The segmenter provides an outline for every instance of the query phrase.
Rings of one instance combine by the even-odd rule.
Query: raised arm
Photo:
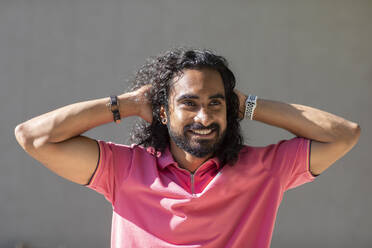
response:
[[[18,125],[15,129],[15,136],[18,142],[27,153],[51,170],[62,177],[79,184],[87,184],[89,180],[94,172],[97,165],[99,154],[99,150],[97,142],[93,139],[80,135],[83,133],[97,126],[105,124],[113,121],[113,115],[106,105],[109,101],[109,97],[99,99],[81,102],[68,105],[36,117]],[[144,95],[148,88],[144,87],[134,92],[130,92],[118,96],[119,102],[119,109],[121,117],[124,118],[128,116],[137,115],[149,122],[152,120],[152,112],[151,107]]]
[[[258,99],[256,108],[254,114],[253,119],[264,123],[282,128],[298,136],[307,138],[312,140],[311,146],[310,163],[310,169],[313,174],[318,175],[331,166],[336,161],[346,154],[358,141],[360,134],[360,128],[358,124],[347,120],[343,118],[327,112],[314,108],[297,104],[292,104],[281,102],[262,99]],[[244,101],[246,97],[241,93],[237,91],[241,104],[241,113],[244,108]]]

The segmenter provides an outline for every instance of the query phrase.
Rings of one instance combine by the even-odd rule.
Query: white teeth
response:
[[[212,129],[208,129],[210,130],[193,130],[193,132],[198,134],[205,135],[210,134],[212,131]]]

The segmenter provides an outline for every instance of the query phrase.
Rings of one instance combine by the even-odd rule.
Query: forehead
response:
[[[204,69],[190,69],[184,70],[180,76],[174,78],[171,86],[170,93],[170,99],[184,94],[189,94],[196,95],[201,97],[204,96],[213,95],[218,93],[224,96],[225,92],[222,78],[219,72],[215,70],[206,68]]]

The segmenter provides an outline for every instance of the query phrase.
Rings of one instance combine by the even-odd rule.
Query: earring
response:
[[[164,117],[162,118],[161,119],[162,124],[166,125],[167,121],[168,120]]]

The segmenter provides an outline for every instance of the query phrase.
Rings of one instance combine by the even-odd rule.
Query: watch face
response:
[[[249,95],[247,98],[247,102],[255,102],[256,100],[256,96],[252,95]]]
[[[115,111],[119,110],[119,109],[118,105],[111,105],[111,111]]]
[[[110,107],[111,111],[115,111],[119,109],[118,106],[118,100],[116,96],[110,96]]]

